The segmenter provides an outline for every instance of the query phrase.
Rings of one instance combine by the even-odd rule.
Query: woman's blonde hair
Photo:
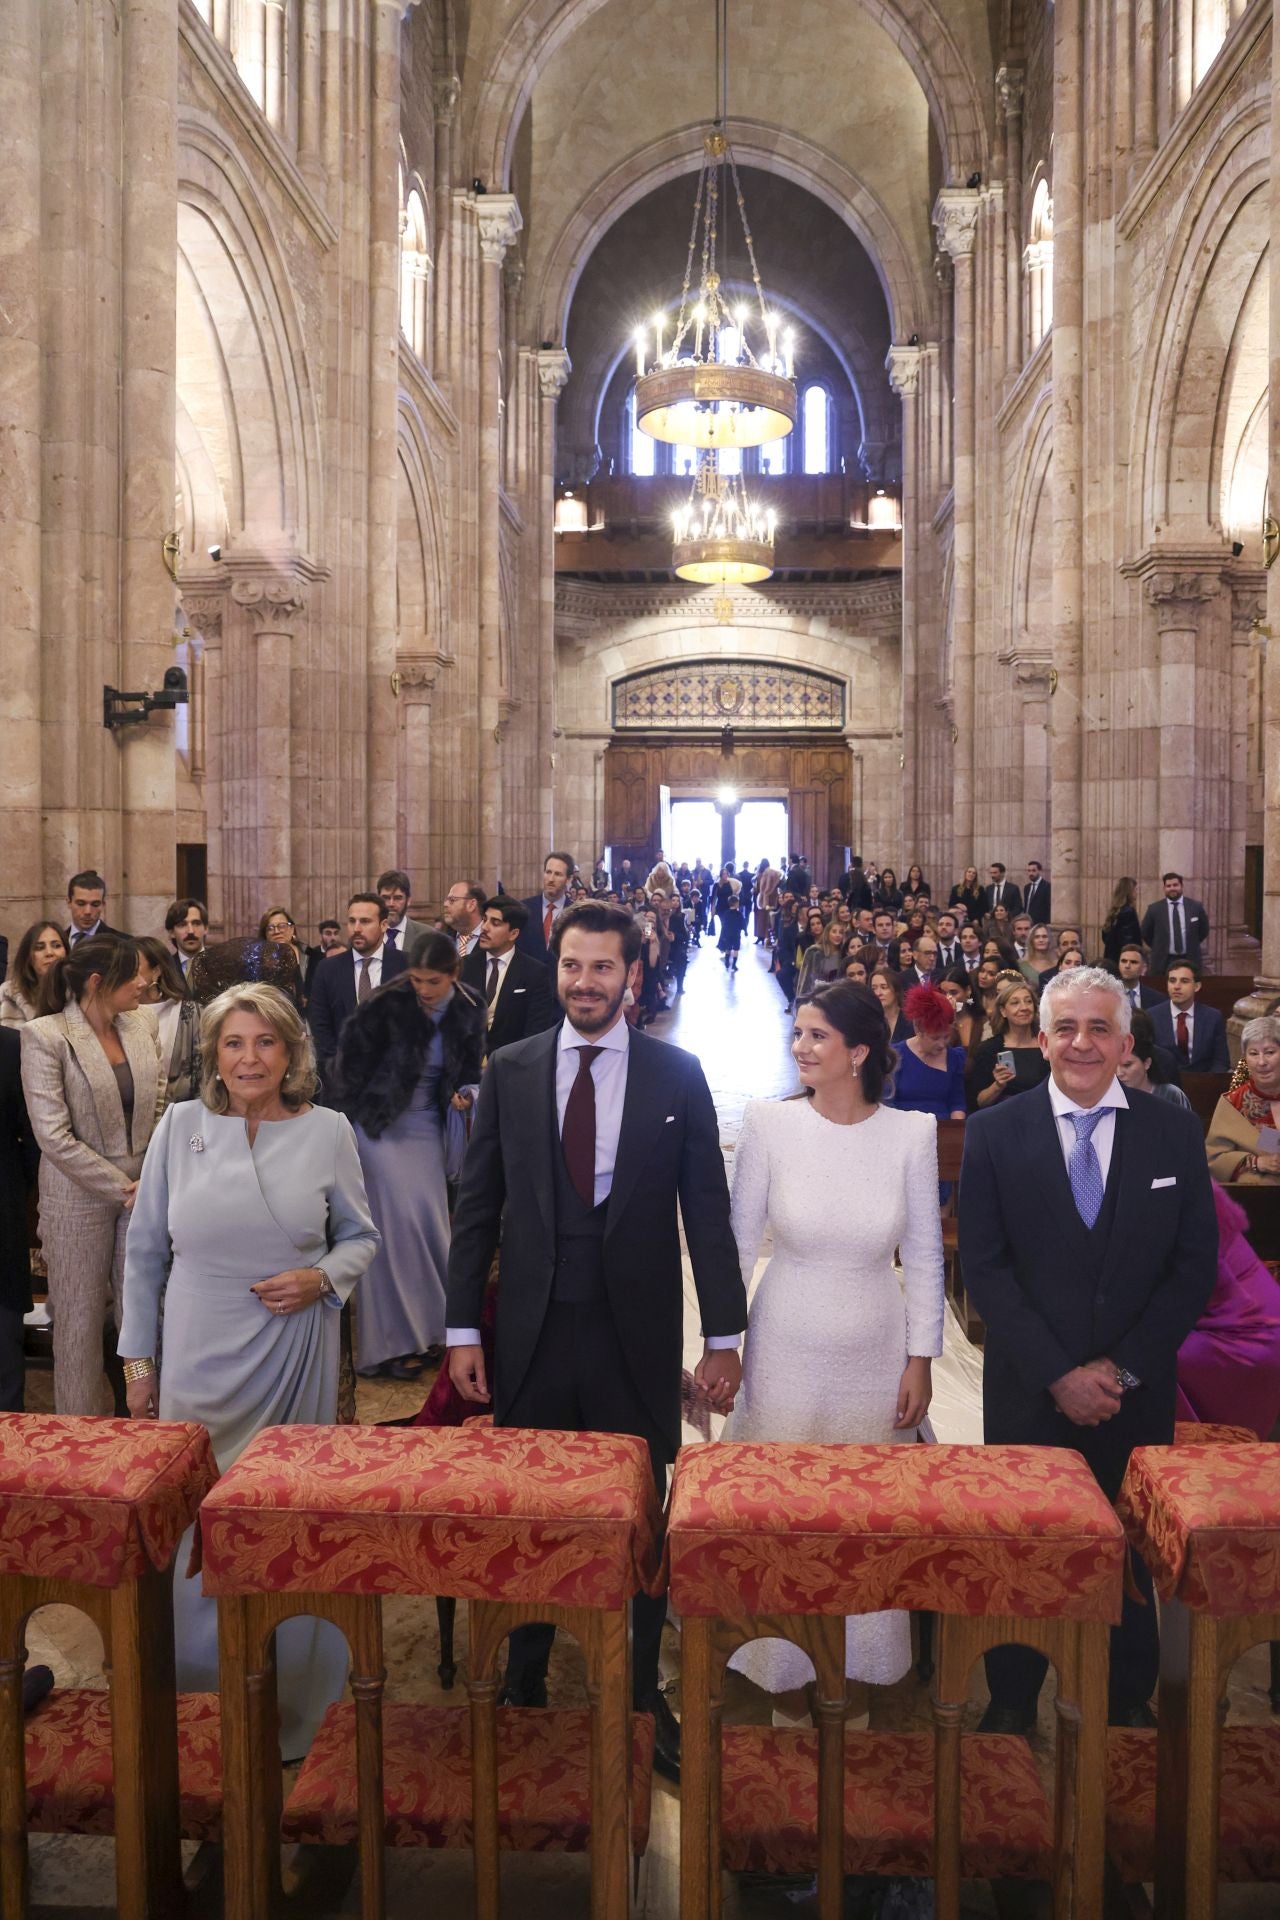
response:
[[[1032,1002],[1032,1026],[1034,1031],[1037,1006],[1037,993],[1023,975],[1016,978],[1002,977],[997,984],[995,1007],[990,1017],[993,1037],[1002,1037],[1008,1028],[1007,1006],[1014,994],[1020,991],[1028,993]]]
[[[229,1110],[229,1097],[217,1071],[217,1050],[222,1027],[231,1014],[242,1011],[256,1015],[268,1025],[288,1050],[288,1062],[279,1095],[284,1106],[296,1111],[313,1099],[318,1083],[313,1042],[295,1006],[278,988],[264,983],[246,983],[225,990],[204,1009],[201,1018],[201,1076],[199,1092],[203,1104],[215,1113],[226,1114]]]

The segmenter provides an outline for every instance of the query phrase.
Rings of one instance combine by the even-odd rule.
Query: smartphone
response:
[[[997,1065],[1012,1072],[1016,1071],[1014,1056],[1012,1050],[1003,1050],[997,1056]]]

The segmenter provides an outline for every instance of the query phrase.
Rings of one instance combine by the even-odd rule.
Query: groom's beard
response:
[[[625,976],[617,995],[611,996],[603,989],[576,987],[559,996],[570,1024],[582,1035],[589,1036],[606,1031],[613,1023],[623,1005],[627,985]]]

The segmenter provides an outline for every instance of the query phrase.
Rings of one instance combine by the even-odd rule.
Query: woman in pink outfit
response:
[[[1247,1215],[1215,1180],[1213,1187],[1220,1237],[1217,1284],[1200,1319],[1178,1352],[1178,1420],[1249,1426],[1266,1440],[1280,1414],[1280,1284],[1252,1250],[1246,1237]]]

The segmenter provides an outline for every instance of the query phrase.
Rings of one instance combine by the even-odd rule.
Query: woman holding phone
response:
[[[982,1110],[1040,1084],[1049,1074],[1048,1064],[1040,1048],[1037,1030],[1037,1001],[1031,988],[1023,979],[1004,979],[997,988],[991,1038],[983,1042],[974,1053],[967,1080],[969,1112]]]

